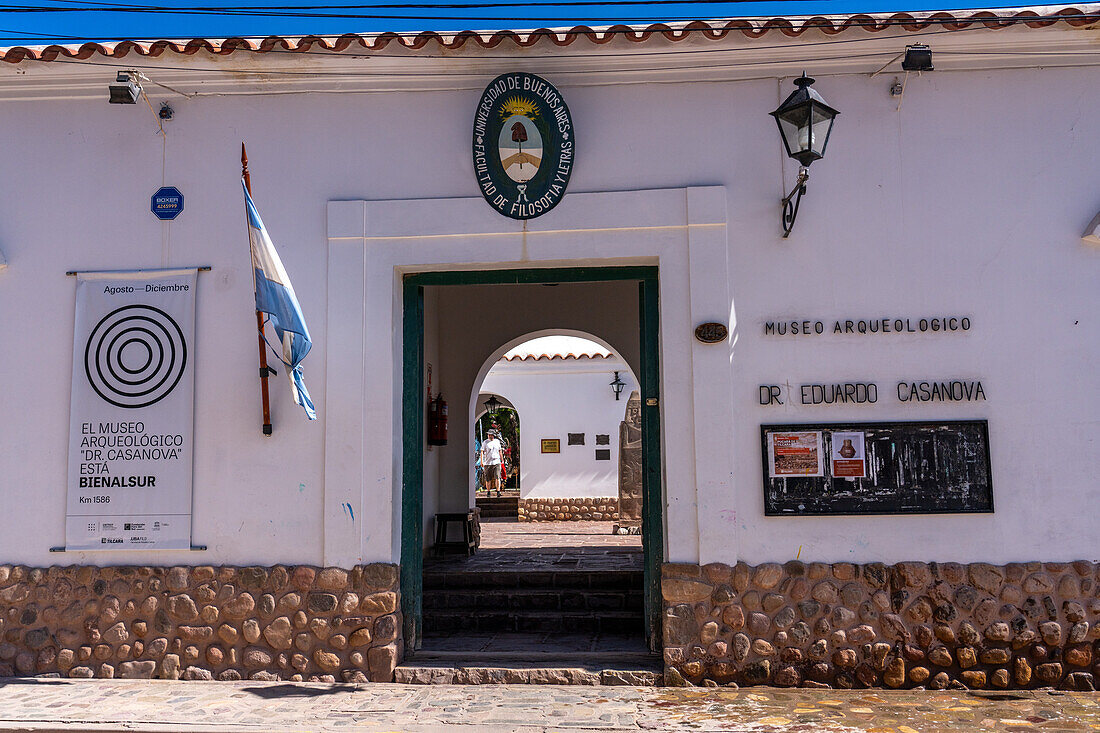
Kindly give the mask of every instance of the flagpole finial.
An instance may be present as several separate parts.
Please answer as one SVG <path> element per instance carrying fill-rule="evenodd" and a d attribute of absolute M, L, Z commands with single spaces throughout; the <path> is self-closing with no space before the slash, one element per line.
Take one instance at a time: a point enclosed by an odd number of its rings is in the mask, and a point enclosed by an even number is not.
<path fill-rule="evenodd" d="M 250 174 L 248 168 L 248 160 L 244 142 L 242 141 L 241 152 L 242 176 L 245 182 L 246 188 L 251 196 Z"/>

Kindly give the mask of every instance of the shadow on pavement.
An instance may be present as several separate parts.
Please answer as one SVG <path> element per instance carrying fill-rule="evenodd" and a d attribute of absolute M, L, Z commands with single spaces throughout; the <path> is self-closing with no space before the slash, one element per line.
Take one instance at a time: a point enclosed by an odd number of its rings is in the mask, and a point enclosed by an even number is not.
<path fill-rule="evenodd" d="M 26 677 L 12 677 L 10 678 L 0 678 L 0 687 L 12 685 L 32 685 L 53 684 L 51 685 L 68 684 L 65 680 L 50 678 Z"/>
<path fill-rule="evenodd" d="M 1024 694 L 994 693 L 985 693 L 969 691 L 969 696 L 985 700 L 994 701 L 1015 701 L 1032 699 L 1030 695 Z"/>
<path fill-rule="evenodd" d="M 243 688 L 244 691 L 265 699 L 273 699 L 303 697 L 316 697 L 342 693 L 353 692 L 357 689 L 355 685 L 348 684 L 334 685 L 327 685 L 323 687 L 306 687 L 289 684 Z"/>

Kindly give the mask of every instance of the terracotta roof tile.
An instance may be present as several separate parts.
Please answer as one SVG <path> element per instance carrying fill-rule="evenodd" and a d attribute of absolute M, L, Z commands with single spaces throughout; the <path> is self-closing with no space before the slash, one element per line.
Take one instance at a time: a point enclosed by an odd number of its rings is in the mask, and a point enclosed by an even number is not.
<path fill-rule="evenodd" d="M 915 33 L 935 26 L 955 31 L 980 25 L 993 30 L 1017 26 L 1039 29 L 1061 23 L 1071 27 L 1095 26 L 1100 20 L 1100 2 L 1075 5 L 1051 5 L 1001 9 L 802 16 L 763 18 L 738 18 L 641 25 L 583 26 L 551 29 L 482 31 L 358 34 L 331 36 L 271 36 L 263 38 L 242 38 L 138 41 L 133 40 L 65 45 L 19 46 L 0 48 L 0 59 L 13 64 L 28 59 L 51 61 L 61 58 L 86 60 L 94 56 L 122 58 L 132 54 L 145 57 L 159 57 L 167 53 L 191 56 L 203 50 L 220 57 L 243 51 L 255 53 L 356 50 L 381 51 L 390 47 L 416 51 L 429 48 L 455 50 L 468 46 L 491 49 L 507 44 L 526 49 L 537 45 L 563 47 L 585 40 L 599 47 L 621 37 L 639 44 L 659 37 L 671 42 L 700 37 L 716 41 L 737 33 L 754 40 L 775 33 L 794 38 L 816 30 L 831 36 L 858 31 L 877 33 L 895 28 Z"/>
<path fill-rule="evenodd" d="M 564 354 L 557 353 L 555 354 L 530 354 L 523 356 L 517 355 L 509 357 L 507 356 L 501 358 L 501 361 L 513 362 L 518 361 L 545 361 L 578 359 L 610 359 L 615 358 L 614 354 L 593 353 L 589 354 L 585 353 L 577 354 L 572 353 Z"/>

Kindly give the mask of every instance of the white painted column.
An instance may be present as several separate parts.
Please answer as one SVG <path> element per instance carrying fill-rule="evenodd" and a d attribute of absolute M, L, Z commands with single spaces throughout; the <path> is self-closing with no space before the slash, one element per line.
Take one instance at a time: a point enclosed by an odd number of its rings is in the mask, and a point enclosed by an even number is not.
<path fill-rule="evenodd" d="M 699 544 L 699 562 L 703 564 L 714 561 L 733 562 L 737 554 L 737 507 L 732 489 L 734 429 L 730 361 L 733 330 L 730 323 L 730 309 L 725 189 L 718 187 L 688 189 L 688 246 L 692 329 L 704 322 L 720 322 L 730 328 L 730 337 L 718 344 L 705 344 L 691 337 L 691 369 L 693 388 L 694 457 L 695 461 Z"/>
<path fill-rule="evenodd" d="M 362 237 L 365 206 L 362 202 L 329 202 L 328 207 L 327 332 L 326 344 L 325 463 L 323 502 L 324 541 L 323 562 L 327 565 L 349 567 L 362 561 L 361 531 L 367 521 L 363 511 L 364 389 L 364 363 L 365 329 L 364 313 L 365 265 L 366 254 Z"/>

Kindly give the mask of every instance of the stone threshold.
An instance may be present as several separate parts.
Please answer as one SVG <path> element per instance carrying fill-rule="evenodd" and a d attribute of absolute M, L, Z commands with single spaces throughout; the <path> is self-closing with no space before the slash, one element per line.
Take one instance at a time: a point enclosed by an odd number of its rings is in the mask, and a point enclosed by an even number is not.
<path fill-rule="evenodd" d="M 586 686 L 617 685 L 644 687 L 663 685 L 663 673 L 658 656 L 628 652 L 604 655 L 594 660 L 592 653 L 518 652 L 457 652 L 420 652 L 396 668 L 394 682 L 406 684 L 443 684 L 458 685 L 515 684 L 582 685 Z"/>

